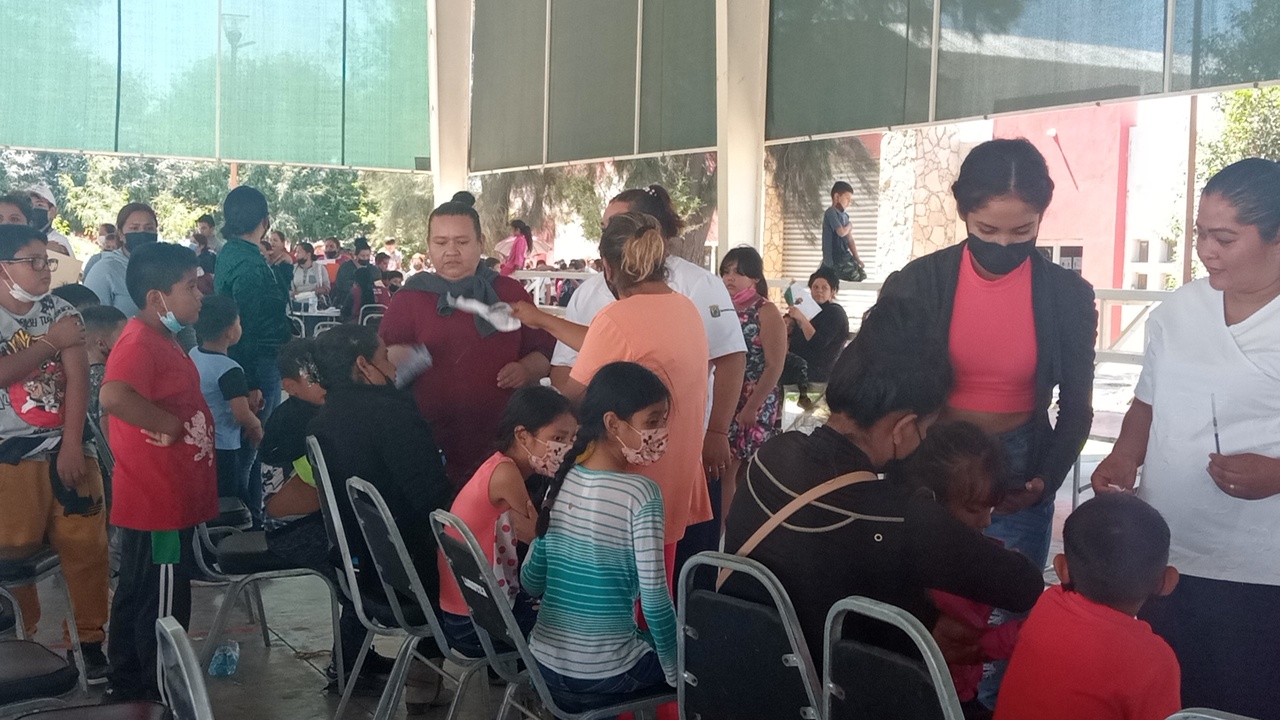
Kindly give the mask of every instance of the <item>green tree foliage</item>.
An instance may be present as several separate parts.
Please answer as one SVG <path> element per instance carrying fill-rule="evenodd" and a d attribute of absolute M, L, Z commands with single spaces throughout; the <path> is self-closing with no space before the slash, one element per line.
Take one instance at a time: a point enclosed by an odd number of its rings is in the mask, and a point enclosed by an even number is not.
<path fill-rule="evenodd" d="M 1231 91 L 1218 96 L 1214 104 L 1215 109 L 1223 114 L 1225 120 L 1222 137 L 1205 145 L 1201 153 L 1197 175 L 1202 183 L 1228 165 L 1246 157 L 1260 157 L 1280 161 L 1280 87 L 1272 87 Z"/>
<path fill-rule="evenodd" d="M 846 138 L 801 142 L 767 147 L 765 168 L 778 190 L 784 216 L 820 217 L 829 203 L 832 181 L 840 168 L 852 167 L 854 178 L 868 189 L 878 182 L 879 164 L 858 138 Z M 803 226 L 811 239 L 815 239 L 816 222 Z"/>
<path fill-rule="evenodd" d="M 1200 54 L 1192 59 L 1200 64 L 1195 70 L 1199 72 L 1198 87 L 1233 84 L 1274 79 L 1280 77 L 1280 55 L 1277 51 L 1277 40 L 1280 36 L 1280 3 L 1275 0 L 1253 0 L 1250 4 L 1231 11 L 1229 21 L 1220 25 L 1223 29 L 1206 37 Z"/>
<path fill-rule="evenodd" d="M 364 224 L 373 226 L 375 237 L 382 239 L 396 237 L 402 253 L 407 257 L 413 253 L 426 251 L 428 232 L 428 220 L 434 205 L 434 193 L 432 179 L 430 175 L 389 172 L 361 172 L 360 183 L 367 193 L 368 201 L 365 208 L 372 212 L 364 218 Z"/>

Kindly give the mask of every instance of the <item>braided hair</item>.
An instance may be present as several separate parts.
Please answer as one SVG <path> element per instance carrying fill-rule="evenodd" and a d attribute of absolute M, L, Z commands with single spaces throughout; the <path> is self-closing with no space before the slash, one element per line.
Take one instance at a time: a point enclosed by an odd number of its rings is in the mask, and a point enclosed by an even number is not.
<path fill-rule="evenodd" d="M 597 372 L 587 388 L 579 414 L 580 426 L 575 443 L 549 484 L 537 523 L 537 537 L 545 536 L 559 492 L 568 473 L 596 443 L 608 441 L 604 421 L 605 415 L 610 412 L 625 420 L 645 408 L 670 398 L 670 392 L 657 375 L 639 364 L 628 362 L 615 362 L 604 366 Z"/>

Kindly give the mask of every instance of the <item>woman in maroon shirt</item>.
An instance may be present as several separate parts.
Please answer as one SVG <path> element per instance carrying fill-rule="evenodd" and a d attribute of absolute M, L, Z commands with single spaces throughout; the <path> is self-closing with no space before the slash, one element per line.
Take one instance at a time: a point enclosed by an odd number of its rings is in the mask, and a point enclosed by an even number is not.
<path fill-rule="evenodd" d="M 429 220 L 429 252 L 435 271 L 414 274 L 394 297 L 381 323 L 380 334 L 387 346 L 425 345 L 432 357 L 432 366 L 413 382 L 413 391 L 419 410 L 432 427 L 433 433 L 444 455 L 447 475 L 456 489 L 464 485 L 481 463 L 492 453 L 491 442 L 509 398 L 516 389 L 535 383 L 548 374 L 554 341 L 546 332 L 523 327 L 513 332 L 500 332 L 478 316 L 455 310 L 447 304 L 447 296 L 473 298 L 486 304 L 533 301 L 520 283 L 480 266 L 483 238 L 477 213 L 470 207 L 450 201 L 435 209 Z"/>

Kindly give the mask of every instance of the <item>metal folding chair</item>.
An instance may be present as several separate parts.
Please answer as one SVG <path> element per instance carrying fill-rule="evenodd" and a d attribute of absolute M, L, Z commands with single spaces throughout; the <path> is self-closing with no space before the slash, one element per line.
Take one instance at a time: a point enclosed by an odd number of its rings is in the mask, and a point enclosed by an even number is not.
<path fill-rule="evenodd" d="M 362 306 L 359 315 L 358 322 L 363 325 L 367 324 L 368 318 L 372 315 L 376 315 L 380 316 L 386 314 L 387 306 L 382 304 L 370 303 Z"/>
<path fill-rule="evenodd" d="M 439 509 L 431 515 L 432 529 L 466 601 L 480 641 L 492 667 L 508 684 L 497 717 L 505 719 L 513 707 L 526 718 L 537 720 L 541 715 L 516 699 L 521 687 L 531 686 L 544 706 L 561 720 L 591 720 L 632 712 L 638 719 L 652 718 L 658 706 L 675 701 L 675 695 L 665 688 L 620 698 L 616 696 L 579 696 L 574 698 L 576 707 L 569 707 L 550 693 L 509 604 L 499 598 L 506 598 L 506 592 L 499 587 L 490 564 L 470 530 L 457 516 Z M 517 656 L 526 669 L 520 671 L 512 660 Z M 496 642 L 516 652 L 499 652 Z"/>
<path fill-rule="evenodd" d="M 1194 708 L 1190 709 L 1185 709 L 1169 717 L 1167 720 L 1252 720 L 1251 718 L 1221 711 L 1199 708 Z"/>
<path fill-rule="evenodd" d="M 317 577 L 324 581 L 329 591 L 334 644 L 338 654 L 333 660 L 338 671 L 339 690 L 345 690 L 345 675 L 341 652 L 340 607 L 337 588 L 331 578 L 310 568 L 291 567 L 268 549 L 264 531 L 242 531 L 230 527 L 210 528 L 201 523 L 195 530 L 193 541 L 197 565 L 209 579 L 227 584 L 227 590 L 208 634 L 202 646 L 201 667 L 207 666 L 225 630 L 235 606 L 244 593 L 248 592 L 251 609 L 259 625 L 265 647 L 272 646 L 260 586 L 260 581 L 304 577 Z"/>
<path fill-rule="evenodd" d="M 62 707 L 66 705 L 63 699 L 75 691 L 79 683 L 83 688 L 83 676 L 61 656 L 38 643 L 28 640 L 10 640 L 0 642 L 0 718 L 17 717 L 36 710 Z"/>
<path fill-rule="evenodd" d="M 679 698 L 682 717 L 703 720 L 761 720 L 784 717 L 817 720 L 822 717 L 819 678 L 790 598 L 776 576 L 760 563 L 743 557 L 705 551 L 694 556 L 685 565 L 680 575 L 678 608 Z M 725 569 L 751 577 L 764 587 L 773 602 L 769 606 L 706 589 L 696 589 L 695 576 L 700 570 L 713 575 Z"/>
<path fill-rule="evenodd" d="M 202 666 L 197 660 L 188 636 L 180 624 L 172 617 L 165 617 L 157 620 L 156 624 L 158 673 L 163 695 L 176 720 L 213 720 L 214 716 L 201 670 Z"/>
<path fill-rule="evenodd" d="M 312 337 L 318 337 L 320 334 L 336 327 L 340 327 L 343 323 L 335 321 L 323 321 L 316 324 L 312 333 Z"/>
<path fill-rule="evenodd" d="M 342 567 L 338 578 L 340 589 L 352 602 L 358 617 L 367 630 L 354 666 L 350 670 L 348 679 L 334 718 L 341 718 L 348 703 L 361 669 L 376 635 L 389 636 L 400 636 L 404 631 L 395 625 L 388 607 L 386 614 L 375 611 L 380 604 L 385 606 L 385 602 L 362 592 L 354 559 L 345 532 L 336 490 L 327 466 L 322 450 L 314 436 L 309 436 L 307 440 L 308 456 L 315 472 L 316 485 L 321 497 L 321 511 L 331 548 L 337 548 L 342 561 Z"/>
<path fill-rule="evenodd" d="M 434 672 L 455 685 L 456 692 L 447 716 L 449 720 L 455 717 L 460 709 L 460 702 L 470 680 L 487 667 L 488 658 L 469 658 L 454 651 L 447 643 L 432 598 L 427 594 L 394 518 L 379 491 L 371 484 L 354 476 L 347 482 L 347 492 L 396 624 L 407 633 L 374 716 L 375 720 L 386 720 L 398 705 L 412 657 L 416 657 Z M 429 660 L 414 651 L 420 639 L 434 639 L 444 659 L 460 666 L 464 672 L 456 676 L 446 669 L 443 662 Z"/>
<path fill-rule="evenodd" d="M 61 588 L 67 603 L 66 624 L 75 667 L 79 674 L 79 686 L 82 694 L 88 695 L 88 688 L 85 663 L 76 624 L 73 600 L 64 578 L 61 578 L 61 564 L 56 552 L 49 546 L 0 550 L 0 588 L 13 605 L 16 635 L 19 640 L 26 639 L 25 626 L 20 606 L 11 592 L 16 587 L 35 586 L 47 578 L 58 576 L 59 580 L 55 584 Z"/>
<path fill-rule="evenodd" d="M 923 720 L 964 720 L 964 714 L 945 660 L 930 633 L 915 617 L 901 608 L 868 598 L 855 596 L 837 602 L 828 613 L 825 633 L 826 639 L 823 681 L 824 720 L 882 717 L 908 717 Z M 923 662 L 856 640 L 843 638 L 844 620 L 851 612 L 899 628 L 914 643 L 923 658 Z"/>

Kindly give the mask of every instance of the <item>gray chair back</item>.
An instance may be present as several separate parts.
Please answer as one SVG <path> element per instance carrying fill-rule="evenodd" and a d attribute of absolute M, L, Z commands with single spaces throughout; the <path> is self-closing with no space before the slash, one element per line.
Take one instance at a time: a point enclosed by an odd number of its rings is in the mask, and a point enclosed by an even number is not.
<path fill-rule="evenodd" d="M 1190 709 L 1185 709 L 1169 717 L 1167 720 L 1254 720 L 1248 717 L 1216 710 L 1199 708 L 1192 708 Z"/>
<path fill-rule="evenodd" d="M 819 720 L 821 694 L 817 672 L 788 594 L 774 574 L 758 562 L 738 556 L 705 551 L 691 558 L 680 573 L 678 606 L 679 698 L 682 718 L 706 720 L 771 720 L 784 717 Z M 695 577 L 699 571 L 713 576 L 723 569 L 749 576 L 765 588 L 773 603 L 765 605 L 699 587 Z"/>
<path fill-rule="evenodd" d="M 963 720 L 964 715 L 945 660 L 928 630 L 913 616 L 901 608 L 868 598 L 855 596 L 836 603 L 828 613 L 823 681 L 824 719 L 829 720 L 845 720 L 898 717 L 925 720 Z M 917 646 L 923 661 L 912 658 L 857 640 L 843 638 L 844 619 L 851 613 L 885 623 L 902 631 Z"/>
<path fill-rule="evenodd" d="M 163 694 L 176 720 L 213 720 L 214 716 L 199 662 L 188 637 L 181 625 L 172 616 L 157 619 L 156 632 L 158 647 L 157 660 Z"/>

